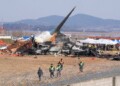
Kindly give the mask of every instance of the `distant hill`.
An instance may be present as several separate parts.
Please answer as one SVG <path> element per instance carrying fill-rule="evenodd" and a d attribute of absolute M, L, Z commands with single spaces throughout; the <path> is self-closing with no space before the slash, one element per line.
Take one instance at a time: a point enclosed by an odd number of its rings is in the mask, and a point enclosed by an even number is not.
<path fill-rule="evenodd" d="M 88 15 L 82 14 L 79 14 L 75 15 L 69 18 L 62 28 L 62 30 L 67 31 L 84 31 L 82 30 L 89 31 L 120 31 L 120 20 L 104 19 Z M 61 22 L 64 17 L 60 16 L 54 15 L 53 16 L 49 16 L 36 19 L 27 19 L 15 22 L 9 23 L 5 23 L 4 26 L 7 30 L 37 30 L 39 27 L 39 30 L 49 30 L 53 29 Z"/>

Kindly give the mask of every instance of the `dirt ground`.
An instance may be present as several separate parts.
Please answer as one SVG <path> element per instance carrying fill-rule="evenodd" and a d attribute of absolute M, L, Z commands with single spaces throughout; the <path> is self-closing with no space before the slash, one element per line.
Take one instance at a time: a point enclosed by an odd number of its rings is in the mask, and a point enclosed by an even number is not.
<path fill-rule="evenodd" d="M 79 59 L 76 57 L 72 57 L 56 56 L 57 57 L 50 55 L 40 55 L 36 57 L 38 58 L 33 58 L 36 56 L 24 56 L 20 57 L 14 56 L 5 55 L 1 55 L 0 58 L 0 86 L 35 86 L 36 83 L 51 83 L 58 80 L 68 79 L 73 76 L 76 75 L 82 75 L 88 73 L 104 71 L 106 71 L 114 67 L 116 67 L 120 66 L 120 61 L 115 61 L 104 59 L 89 57 L 80 57 L 80 59 Z M 56 66 L 58 62 L 62 57 L 64 62 L 64 67 L 62 71 L 62 76 L 57 78 L 50 79 L 49 74 L 49 73 L 48 69 L 51 63 L 56 67 Z M 43 69 L 44 75 L 41 81 L 38 80 L 37 71 L 40 66 Z M 85 64 L 84 68 L 84 72 L 82 73 L 79 72 L 78 63 L 81 59 Z"/>

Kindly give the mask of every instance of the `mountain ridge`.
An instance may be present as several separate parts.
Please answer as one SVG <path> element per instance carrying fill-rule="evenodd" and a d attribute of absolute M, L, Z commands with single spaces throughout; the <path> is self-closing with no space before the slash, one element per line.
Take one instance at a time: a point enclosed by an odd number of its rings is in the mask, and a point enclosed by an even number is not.
<path fill-rule="evenodd" d="M 62 26 L 63 30 L 68 31 L 80 31 L 84 29 L 87 31 L 93 31 L 91 30 L 96 31 L 120 31 L 120 20 L 110 19 L 106 19 L 100 18 L 85 14 L 76 14 L 78 15 L 74 15 L 69 18 L 63 26 L 63 28 Z M 63 16 L 51 15 L 52 16 L 43 17 L 36 19 L 27 19 L 15 22 L 9 23 L 5 23 L 4 25 L 6 29 L 7 27 L 7 30 L 17 29 L 20 30 L 20 28 L 24 30 L 26 27 L 26 30 L 37 30 L 37 28 L 40 28 L 40 30 L 50 30 L 52 28 L 58 27 L 57 26 L 64 18 Z"/>

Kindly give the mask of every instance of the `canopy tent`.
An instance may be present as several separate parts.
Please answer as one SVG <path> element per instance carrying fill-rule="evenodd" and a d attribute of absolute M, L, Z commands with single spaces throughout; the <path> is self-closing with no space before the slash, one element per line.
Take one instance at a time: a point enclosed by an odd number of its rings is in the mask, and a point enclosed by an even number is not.
<path fill-rule="evenodd" d="M 88 38 L 84 40 L 80 40 L 81 43 L 86 43 L 95 44 L 96 42 L 96 40 L 89 38 Z"/>
<path fill-rule="evenodd" d="M 97 44 L 104 44 L 109 45 L 113 45 L 117 44 L 117 42 L 107 39 L 100 39 L 96 41 L 99 43 Z"/>
<path fill-rule="evenodd" d="M 116 43 L 120 44 L 120 40 L 113 40 L 113 42 L 118 42 Z"/>
<path fill-rule="evenodd" d="M 84 40 L 80 40 L 81 43 L 85 43 L 94 44 L 100 44 L 113 45 L 117 44 L 118 42 L 107 39 L 101 39 L 97 40 L 89 38 L 88 38 Z"/>

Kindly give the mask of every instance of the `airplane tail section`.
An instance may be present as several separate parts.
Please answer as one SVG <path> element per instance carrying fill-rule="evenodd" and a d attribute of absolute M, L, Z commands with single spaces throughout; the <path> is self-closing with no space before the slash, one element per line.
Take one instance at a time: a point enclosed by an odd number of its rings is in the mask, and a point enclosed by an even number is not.
<path fill-rule="evenodd" d="M 51 35 L 55 33 L 59 33 L 61 28 L 66 21 L 69 17 L 76 7 L 74 7 L 70 12 L 62 21 L 57 27 L 51 34 Z"/>

